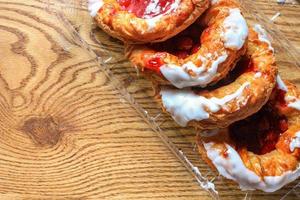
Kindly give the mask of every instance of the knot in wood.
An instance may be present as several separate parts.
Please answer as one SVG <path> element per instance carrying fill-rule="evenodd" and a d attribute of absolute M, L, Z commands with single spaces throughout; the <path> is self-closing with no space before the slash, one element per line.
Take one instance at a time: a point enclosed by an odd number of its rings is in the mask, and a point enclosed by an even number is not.
<path fill-rule="evenodd" d="M 48 145 L 52 146 L 56 144 L 59 140 L 61 136 L 61 132 L 58 125 L 54 120 L 53 117 L 46 117 L 42 118 L 38 117 L 32 117 L 24 122 L 24 124 L 22 128 L 22 130 L 28 134 L 34 141 L 36 143 L 43 146 Z"/>

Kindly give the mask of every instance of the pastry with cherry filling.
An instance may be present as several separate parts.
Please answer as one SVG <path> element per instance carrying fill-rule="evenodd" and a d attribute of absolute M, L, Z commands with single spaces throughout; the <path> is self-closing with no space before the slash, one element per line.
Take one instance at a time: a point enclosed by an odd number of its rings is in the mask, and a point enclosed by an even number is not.
<path fill-rule="evenodd" d="M 240 11 L 240 5 L 234 0 L 219 0 L 214 2 L 208 10 L 195 23 L 179 34 L 172 38 L 164 42 L 150 45 L 126 45 L 125 53 L 134 66 L 135 66 L 145 73 L 147 77 L 152 79 L 159 84 L 168 84 L 180 88 L 193 86 L 206 87 L 207 85 L 215 83 L 225 77 L 239 59 L 246 51 L 248 32 L 248 27 L 246 22 Z"/>
<path fill-rule="evenodd" d="M 300 91 L 292 84 L 286 81 L 284 83 L 278 76 L 278 85 L 274 90 L 270 99 L 266 105 L 257 113 L 243 120 L 234 123 L 227 128 L 213 131 L 209 131 L 211 135 L 202 136 L 198 135 L 197 140 L 199 151 L 203 158 L 212 168 L 217 170 L 222 175 L 227 178 L 235 181 L 240 185 L 241 189 L 248 190 L 258 189 L 267 192 L 272 192 L 297 179 L 300 175 Z"/>
<path fill-rule="evenodd" d="M 164 41 L 180 32 L 193 23 L 208 7 L 210 3 L 209 0 L 89 0 L 89 9 L 90 13 L 94 18 L 99 27 L 112 36 L 128 43 L 143 43 Z"/>
<path fill-rule="evenodd" d="M 170 87 L 157 87 L 158 98 L 161 103 L 164 110 L 168 112 L 177 123 L 182 126 L 192 126 L 201 129 L 210 129 L 223 128 L 228 126 L 234 122 L 245 118 L 257 112 L 268 100 L 276 83 L 277 68 L 275 64 L 275 60 L 272 47 L 264 30 L 260 25 L 255 25 L 253 29 L 249 29 L 249 34 L 247 52 L 237 64 L 233 71 L 231 71 L 227 77 L 215 85 L 203 89 L 199 88 L 178 89 Z"/>

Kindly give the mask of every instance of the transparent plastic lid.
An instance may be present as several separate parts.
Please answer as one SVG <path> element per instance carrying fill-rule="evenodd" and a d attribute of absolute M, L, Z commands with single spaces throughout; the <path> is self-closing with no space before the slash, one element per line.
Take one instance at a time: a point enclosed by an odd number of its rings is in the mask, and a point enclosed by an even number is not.
<path fill-rule="evenodd" d="M 79 24 L 73 23 L 74 27 L 58 12 L 59 8 L 66 10 L 61 2 L 33 0 L 15 0 L 13 1 L 1 1 L 0 34 L 1 70 L 0 89 L 0 199 L 83 199 L 87 198 L 102 199 L 140 199 L 148 196 L 161 198 L 179 196 L 188 198 L 191 193 L 196 193 L 201 196 L 210 198 L 208 193 L 198 188 L 191 176 L 159 138 L 144 115 L 137 113 L 142 111 L 131 97 L 121 79 L 111 73 L 110 67 L 115 69 L 116 64 L 120 61 L 107 54 L 107 48 L 96 45 L 97 49 L 92 49 L 95 39 L 91 38 L 87 43 L 83 41 L 84 37 L 88 38 L 92 32 L 79 32 L 82 26 L 90 26 L 90 20 L 85 9 L 81 9 L 73 17 L 73 22 L 87 19 Z M 120 54 L 121 50 L 115 42 L 111 42 L 115 51 L 114 55 Z"/>
<path fill-rule="evenodd" d="M 110 76 L 122 83 L 122 89 L 119 91 L 127 91 L 122 93 L 130 103 L 141 115 L 144 119 L 155 131 L 169 148 L 195 177 L 200 188 L 208 191 L 213 198 L 219 199 L 295 199 L 300 198 L 300 184 L 299 179 L 288 185 L 282 189 L 273 193 L 266 193 L 259 191 L 241 191 L 236 183 L 224 178 L 210 168 L 200 157 L 195 142 L 196 131 L 192 128 L 180 127 L 166 114 L 162 112 L 160 107 L 154 99 L 154 94 L 151 83 L 142 76 L 139 71 L 130 64 L 123 55 L 123 44 L 119 41 L 110 37 L 94 24 L 87 10 L 87 3 L 84 1 L 71 1 L 66 0 L 62 3 L 54 5 L 50 4 L 52 9 L 56 9 L 61 19 L 72 33 L 78 38 L 86 49 L 97 56 L 98 62 L 109 71 Z M 262 25 L 268 32 L 272 39 L 272 43 L 275 50 L 277 63 L 281 77 L 299 85 L 300 70 L 299 69 L 300 65 L 297 59 L 299 55 L 295 46 L 293 46 L 286 35 L 281 31 L 282 27 L 277 25 L 279 17 L 272 18 L 273 14 L 280 12 L 285 13 L 284 10 L 296 4 L 287 4 L 287 7 L 278 7 L 283 5 L 278 5 L 276 1 L 270 3 L 270 1 L 261 1 L 261 3 L 255 3 L 242 0 L 243 11 L 250 25 L 258 23 Z M 271 5 L 274 7 L 274 13 L 264 13 L 265 9 Z M 284 28 L 291 29 L 296 25 L 296 21 L 289 21 L 290 23 Z M 282 14 L 280 17 L 289 17 Z"/>

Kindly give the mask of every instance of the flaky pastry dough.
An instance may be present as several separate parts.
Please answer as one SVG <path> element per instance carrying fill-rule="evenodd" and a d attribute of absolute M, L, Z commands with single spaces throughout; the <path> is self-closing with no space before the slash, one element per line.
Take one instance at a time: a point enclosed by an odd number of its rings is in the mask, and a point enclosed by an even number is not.
<path fill-rule="evenodd" d="M 246 65 L 244 62 L 231 73 L 233 77 L 229 83 L 218 84 L 209 88 L 201 89 L 176 89 L 168 87 L 163 87 L 157 86 L 158 95 L 163 107 L 173 118 L 176 122 L 182 126 L 192 126 L 201 129 L 213 129 L 226 127 L 234 122 L 245 118 L 256 112 L 267 102 L 276 83 L 277 68 L 275 64 L 275 60 L 272 47 L 267 39 L 266 35 L 263 35 L 264 31 L 259 25 L 255 25 L 254 30 L 250 29 L 248 41 L 248 46 L 246 56 Z"/>
<path fill-rule="evenodd" d="M 268 192 L 272 192 L 297 179 L 300 175 L 300 92 L 295 85 L 285 81 L 285 83 L 278 78 L 279 82 L 278 86 L 274 91 L 270 99 L 264 108 L 258 113 L 253 116 L 227 128 L 209 132 L 213 135 L 209 135 L 207 131 L 205 136 L 197 136 L 197 142 L 199 151 L 203 158 L 213 169 L 217 169 L 220 174 L 237 182 L 242 189 L 259 189 Z M 266 113 L 267 112 L 268 118 L 260 117 Z M 255 135 L 257 131 L 259 135 Z"/>
<path fill-rule="evenodd" d="M 195 24 L 174 38 L 171 38 L 171 41 L 167 41 L 172 51 L 172 47 L 187 50 L 191 39 L 184 36 L 186 31 L 190 31 L 192 35 L 201 27 L 205 27 L 204 31 L 196 36 L 198 39 L 197 43 L 200 43 L 198 48 L 194 47 L 190 52 L 190 56 L 183 57 L 176 52 L 167 52 L 159 47 L 155 48 L 150 45 L 126 45 L 125 53 L 133 65 L 137 67 L 149 77 L 159 84 L 171 84 L 178 88 L 182 88 L 186 87 L 195 86 L 205 87 L 210 84 L 215 83 L 226 76 L 228 72 L 232 69 L 241 56 L 245 53 L 248 33 L 248 27 L 245 20 L 240 11 L 240 5 L 234 0 L 219 0 L 208 9 L 204 15 L 200 17 L 196 24 Z M 163 42 L 162 46 L 166 45 Z"/>
<path fill-rule="evenodd" d="M 89 9 L 91 14 L 94 18 L 99 27 L 112 36 L 128 43 L 141 43 L 165 41 L 167 39 L 175 35 L 190 25 L 209 7 L 209 0 L 171 0 L 164 2 L 161 0 L 163 5 L 164 3 L 168 7 L 161 7 L 160 1 L 144 1 L 118 0 L 89 0 Z M 149 3 L 145 7 L 141 7 L 143 2 Z M 129 12 L 127 8 L 132 8 L 133 11 Z M 145 14 L 139 14 L 143 9 Z M 155 11 L 159 12 L 153 14 Z M 136 9 L 135 6 L 139 6 Z M 160 9 L 162 13 L 159 13 Z"/>

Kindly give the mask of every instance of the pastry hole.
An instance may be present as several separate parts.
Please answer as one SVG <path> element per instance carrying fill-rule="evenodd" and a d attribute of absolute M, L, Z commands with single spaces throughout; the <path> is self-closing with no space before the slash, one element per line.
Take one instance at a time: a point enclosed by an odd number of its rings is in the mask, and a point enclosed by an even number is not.
<path fill-rule="evenodd" d="M 190 26 L 186 29 L 174 37 L 171 38 L 166 41 L 158 43 L 151 44 L 150 47 L 151 48 L 157 51 L 162 52 L 167 52 L 180 58 L 180 59 L 184 59 L 193 54 L 197 52 L 200 48 L 200 40 L 201 32 L 202 34 L 204 28 L 199 25 L 195 23 L 194 24 Z"/>
<path fill-rule="evenodd" d="M 262 155 L 270 152 L 275 149 L 276 143 L 278 142 L 280 135 L 288 129 L 288 119 L 284 116 L 279 116 L 274 108 L 269 105 L 265 105 L 260 111 L 253 115 L 243 120 L 236 122 L 229 126 L 230 137 L 236 145 L 238 149 L 246 147 L 248 151 L 250 151 L 258 155 Z"/>

